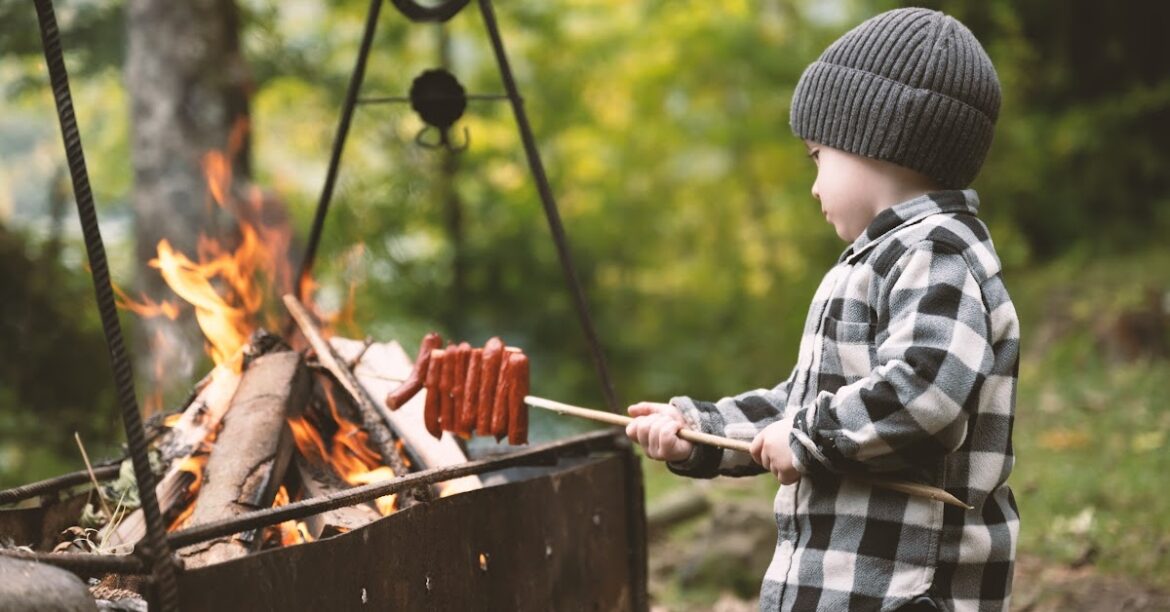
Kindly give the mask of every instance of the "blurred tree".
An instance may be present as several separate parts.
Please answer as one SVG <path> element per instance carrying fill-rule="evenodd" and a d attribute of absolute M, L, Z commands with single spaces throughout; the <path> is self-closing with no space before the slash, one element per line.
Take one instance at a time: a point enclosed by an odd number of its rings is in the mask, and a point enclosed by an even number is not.
<path fill-rule="evenodd" d="M 987 47 L 1004 83 L 1005 102 L 991 157 L 976 185 L 987 198 L 993 215 L 1013 219 L 1037 257 L 1046 259 L 1079 248 L 1109 251 L 1128 250 L 1161 242 L 1170 227 L 1170 176 L 1164 171 L 1170 160 L 1170 55 L 1165 48 L 1165 35 L 1170 22 L 1170 3 L 1103 3 L 1086 0 L 1035 0 L 1023 3 L 1004 0 L 937 0 L 930 2 L 878 2 L 879 9 L 896 4 L 926 6 L 947 11 L 966 23 Z"/>
<path fill-rule="evenodd" d="M 179 251 L 195 260 L 200 235 L 223 239 L 236 235 L 236 224 L 212 201 L 204 168 L 204 156 L 213 149 L 226 152 L 231 179 L 238 184 L 249 176 L 248 97 L 252 83 L 240 47 L 240 18 L 234 0 L 203 0 L 177 3 L 166 0 L 131 0 L 127 6 L 127 49 L 125 72 L 131 112 L 130 133 L 134 180 L 131 197 L 141 289 L 155 301 L 173 297 L 159 274 L 145 266 L 156 254 L 158 241 L 166 239 Z M 183 387 L 191 374 L 189 365 L 200 352 L 203 341 L 190 315 L 176 323 L 162 317 L 146 320 L 148 347 L 140 343 L 138 368 L 144 375 L 155 373 L 149 385 L 170 389 Z"/>
<path fill-rule="evenodd" d="M 130 93 L 132 152 L 134 171 L 133 201 L 138 255 L 142 263 L 154 257 L 159 239 L 166 238 L 181 251 L 194 255 L 198 233 L 217 234 L 213 214 L 201 161 L 208 150 L 226 150 L 233 125 L 248 118 L 249 75 L 240 49 L 238 12 L 233 0 L 205 0 L 178 4 L 162 0 L 131 0 L 127 6 L 127 30 L 126 83 Z M 231 159 L 233 176 L 248 176 L 248 149 L 246 132 Z"/>
<path fill-rule="evenodd" d="M 79 432 L 94 460 L 110 455 L 118 428 L 112 392 L 112 375 L 106 362 L 100 359 L 105 353 L 105 339 L 95 317 L 84 316 L 86 311 L 97 312 L 88 275 L 62 267 L 51 244 L 39 251 L 29 245 L 25 238 L 0 225 L 0 283 L 8 297 L 0 301 L 0 433 L 0 488 L 83 468 L 72 434 Z"/>

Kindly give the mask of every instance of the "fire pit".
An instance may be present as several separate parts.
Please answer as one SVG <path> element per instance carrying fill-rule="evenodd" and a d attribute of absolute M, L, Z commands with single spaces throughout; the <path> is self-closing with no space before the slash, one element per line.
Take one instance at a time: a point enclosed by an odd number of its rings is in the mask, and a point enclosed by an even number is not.
<path fill-rule="evenodd" d="M 479 475 L 485 487 L 417 504 L 348 532 L 319 541 L 274 549 L 178 573 L 179 601 L 182 609 L 280 609 L 299 610 L 348 609 L 371 605 L 376 609 L 506 609 L 513 610 L 592 609 L 597 610 L 644 609 L 646 605 L 644 516 L 639 462 L 619 433 L 595 432 L 511 453 L 479 459 L 460 466 L 418 472 L 405 479 L 398 489 L 469 475 Z M 116 584 L 147 570 L 137 557 L 100 557 L 92 554 L 11 554 L 61 565 L 83 576 L 117 576 Z M 19 541 L 37 537 L 66 508 L 0 511 L 0 537 Z M 283 515 L 270 513 L 250 521 L 222 522 L 211 529 L 180 531 L 168 537 L 175 548 L 223 532 L 279 521 Z M 333 495 L 333 504 L 343 508 L 344 495 Z"/>
<path fill-rule="evenodd" d="M 388 446 L 405 467 L 369 479 L 369 484 L 353 487 L 333 479 L 333 487 L 308 487 L 313 464 L 335 476 L 345 467 L 339 463 L 318 463 L 324 456 L 378 456 L 367 445 L 355 450 L 341 446 L 347 425 L 362 445 L 370 442 L 345 394 L 325 396 L 339 428 L 327 443 L 313 426 L 311 442 L 297 432 L 283 461 L 271 459 L 287 407 L 311 392 L 307 377 L 322 378 L 319 364 L 306 373 L 298 353 L 285 350 L 254 358 L 241 375 L 227 378 L 237 386 L 212 449 L 192 472 L 176 470 L 177 495 L 168 497 L 166 478 L 158 487 L 172 529 L 167 538 L 179 566 L 178 601 L 183 609 L 335 609 L 368 604 L 391 609 L 565 609 L 640 609 L 645 607 L 645 531 L 640 466 L 621 432 L 600 431 L 531 447 L 492 447 L 468 458 L 448 433 L 436 440 L 422 428 L 422 394 L 389 416 L 400 441 Z M 128 587 L 149 594 L 148 567 L 139 556 L 44 552 L 62 539 L 57 532 L 74 528 L 85 495 L 57 499 L 54 492 L 86 481 L 68 475 L 56 481 L 0 492 L 0 503 L 41 496 L 39 507 L 0 511 L 0 539 L 41 552 L 4 552 L 66 567 L 83 576 L 100 578 L 104 586 Z M 357 397 L 381 397 L 404 377 L 411 361 L 397 343 L 370 343 L 336 338 L 317 351 L 357 387 Z M 124 518 L 92 538 L 105 543 L 101 552 L 126 552 L 142 535 L 142 526 Z M 200 401 L 214 404 L 214 381 L 205 384 L 183 414 L 210 412 Z M 244 438 L 232 428 L 233 410 L 249 414 Z M 256 415 L 276 407 L 275 428 L 259 427 Z M 105 480 L 117 475 L 117 464 L 97 467 L 93 477 Z M 182 432 L 180 419 L 172 418 L 172 438 Z M 236 473 L 265 475 L 266 479 L 231 478 Z M 273 502 L 273 492 L 280 483 L 285 499 Z M 288 424 L 307 422 L 304 416 L 288 415 Z M 217 493 L 212 484 L 197 485 L 204 478 L 220 481 Z M 358 476 L 377 473 L 359 464 Z M 296 496 L 289 502 L 284 484 Z M 407 494 L 414 499 L 398 507 Z"/>
<path fill-rule="evenodd" d="M 0 492 L 0 519 L 0 555 L 53 564 L 88 578 L 101 578 L 102 598 L 127 600 L 131 608 L 143 605 L 139 594 L 161 609 L 347 609 L 373 605 L 378 609 L 646 609 L 645 523 L 639 462 L 621 432 L 599 431 L 531 447 L 503 447 L 471 458 L 449 432 L 432 439 L 423 425 L 421 396 L 392 413 L 380 403 L 388 384 L 400 384 L 410 363 L 399 345 L 326 339 L 292 295 L 284 297 L 301 333 L 289 326 L 281 340 L 257 335 L 256 302 L 236 282 L 256 276 L 255 264 L 288 258 L 238 256 L 258 244 L 289 246 L 261 228 L 241 226 L 240 248 L 232 254 L 214 245 L 195 263 L 160 241 L 156 266 L 174 291 L 194 306 L 216 365 L 180 410 L 148 429 L 143 428 L 94 207 L 51 0 L 36 0 L 35 4 L 100 313 L 107 340 L 129 452 L 125 461 L 88 466 L 86 471 Z M 489 0 L 479 3 L 574 301 L 611 411 L 618 405 L 564 238 L 564 233 L 505 54 Z M 304 296 L 351 116 L 354 110 L 381 1 L 370 4 L 362 47 L 346 98 L 323 192 L 299 274 L 269 272 L 272 289 Z M 75 518 L 91 494 L 69 495 L 71 487 L 101 481 L 121 482 L 142 501 L 132 512 L 98 494 L 100 528 L 83 529 Z M 446 20 L 467 2 L 452 2 L 438 12 L 395 0 L 395 6 L 413 20 Z M 256 214 L 255 202 L 233 202 L 231 186 L 210 181 L 210 190 L 221 207 Z M 134 306 L 169 316 L 173 305 L 145 302 Z M 225 301 L 216 287 L 227 284 L 237 293 Z M 22 604 L 37 608 L 35 587 Z M 151 452 L 163 467 L 157 475 Z"/>
<path fill-rule="evenodd" d="M 571 609 L 612 610 L 645 607 L 645 541 L 637 461 L 614 435 L 589 435 L 560 443 L 546 456 L 554 465 L 481 473 L 488 481 L 498 478 L 507 482 L 413 506 L 358 529 L 323 541 L 259 553 L 244 558 L 183 573 L 179 578 L 181 604 L 184 609 L 275 609 L 308 610 L 361 608 L 466 610 L 473 609 L 528 610 Z"/>

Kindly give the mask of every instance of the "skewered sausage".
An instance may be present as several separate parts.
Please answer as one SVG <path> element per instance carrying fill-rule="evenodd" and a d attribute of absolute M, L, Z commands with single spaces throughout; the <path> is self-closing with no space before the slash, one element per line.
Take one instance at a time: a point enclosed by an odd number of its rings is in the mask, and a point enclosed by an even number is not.
<path fill-rule="evenodd" d="M 459 409 L 459 418 L 457 426 L 457 434 L 465 438 L 470 437 L 475 430 L 478 415 L 477 410 L 479 391 L 479 380 L 482 367 L 482 348 L 471 349 Z"/>
<path fill-rule="evenodd" d="M 455 420 L 454 401 L 452 393 L 456 384 L 456 377 L 458 366 L 458 347 L 450 342 L 446 349 L 443 369 L 439 387 L 439 392 L 441 400 L 440 424 L 443 431 L 455 431 Z"/>
<path fill-rule="evenodd" d="M 387 394 L 385 401 L 390 410 L 397 410 L 414 396 L 422 387 L 427 376 L 432 350 L 441 347 L 443 339 L 436 333 L 432 332 L 425 335 L 422 339 L 413 369 L 405 381 L 398 387 Z"/>
<path fill-rule="evenodd" d="M 480 375 L 478 395 L 478 409 L 476 429 L 479 435 L 489 435 L 492 430 L 491 424 L 495 394 L 501 362 L 504 352 L 504 344 L 499 337 L 492 337 L 487 342 L 483 350 L 482 367 Z"/>
<path fill-rule="evenodd" d="M 498 442 L 507 434 L 509 412 L 507 403 L 510 396 L 512 381 L 510 373 L 511 361 L 505 353 L 501 362 L 501 366 L 497 379 L 492 411 L 491 434 L 495 436 Z"/>
<path fill-rule="evenodd" d="M 529 359 L 522 353 L 511 353 L 509 357 L 509 370 L 513 383 L 509 391 L 508 407 L 510 412 L 508 422 L 508 438 L 509 444 L 518 445 L 527 443 L 528 424 L 528 414 L 524 401 L 529 391 Z"/>
<path fill-rule="evenodd" d="M 462 342 L 456 348 L 456 367 L 454 381 L 451 391 L 453 405 L 452 412 L 453 417 L 450 429 L 453 433 L 463 435 L 460 425 L 462 416 L 461 412 L 467 379 L 467 375 L 471 352 L 471 348 L 468 342 Z"/>
<path fill-rule="evenodd" d="M 441 348 L 430 351 L 429 363 L 425 380 L 425 385 L 427 394 L 425 399 L 424 416 L 424 423 L 427 431 L 437 438 L 441 438 L 442 432 L 440 424 L 441 404 L 441 397 L 440 384 L 445 358 L 445 351 Z"/>

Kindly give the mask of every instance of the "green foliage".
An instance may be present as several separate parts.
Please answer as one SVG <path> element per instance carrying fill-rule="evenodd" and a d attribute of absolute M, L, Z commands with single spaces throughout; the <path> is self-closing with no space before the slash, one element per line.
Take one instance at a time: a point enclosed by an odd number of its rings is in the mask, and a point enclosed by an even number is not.
<path fill-rule="evenodd" d="M 23 238 L 0 226 L 0 283 L 7 295 L 21 298 L 0 300 L 0 429 L 4 433 L 0 447 L 0 488 L 83 468 L 72 433 L 79 432 L 93 458 L 108 456 L 118 421 L 112 394 L 112 375 L 88 277 L 64 269 L 49 252 L 31 252 Z"/>
<path fill-rule="evenodd" d="M 1021 365 L 1015 434 L 1017 465 L 1013 480 L 1022 518 L 1021 549 L 1063 562 L 1095 564 L 1107 571 L 1127 574 L 1163 588 L 1169 586 L 1170 566 L 1165 552 L 1170 546 L 1170 502 L 1160 481 L 1170 468 L 1170 412 L 1165 403 L 1165 383 L 1170 377 L 1170 361 L 1148 357 L 1122 362 L 1109 349 L 1123 331 L 1109 323 L 1144 311 L 1170 321 L 1161 303 L 1170 292 L 1163 270 L 1170 262 L 1163 251 L 1121 258 L 1088 259 L 1074 254 L 1039 270 L 1009 280 L 1025 332 L 1025 358 Z M 1170 339 L 1147 336 L 1141 339 L 1153 352 L 1164 351 Z M 1156 308 L 1147 312 L 1147 295 L 1158 297 Z"/>
<path fill-rule="evenodd" d="M 622 396 L 664 398 L 683 391 L 709 397 L 775 383 L 790 369 L 806 303 L 820 274 L 841 248 L 808 195 L 813 169 L 787 127 L 787 99 L 810 54 L 833 36 L 829 27 L 802 27 L 800 9 L 776 3 L 762 16 L 745 3 L 634 4 L 597 2 L 564 6 L 520 5 L 500 10 L 501 25 L 568 234 L 575 260 Z M 461 124 L 469 128 L 472 146 L 446 171 L 442 154 L 418 149 L 411 142 L 422 124 L 403 106 L 359 108 L 317 269 L 327 279 L 352 278 L 361 283 L 356 311 L 365 330 L 401 337 L 410 346 L 428 326 L 477 341 L 496 333 L 534 354 L 535 392 L 595 404 L 600 395 L 511 113 L 505 103 L 473 102 Z M 367 95 L 405 93 L 413 76 L 436 63 L 441 42 L 430 28 L 403 29 L 388 15 L 364 83 Z M 472 93 L 503 91 L 479 16 L 470 10 L 450 22 L 451 67 Z M 281 79 L 259 94 L 257 115 L 296 88 L 312 117 L 329 117 L 312 106 L 337 95 L 327 89 Z M 269 161 L 265 123 L 259 122 L 257 157 L 262 173 L 281 171 Z M 451 201 L 456 200 L 462 222 L 456 235 L 450 223 Z M 360 13 L 324 27 L 354 30 Z M 321 138 L 303 143 L 320 152 Z"/>
<path fill-rule="evenodd" d="M 1170 162 L 1170 81 L 1170 55 L 1164 52 L 1165 23 L 1170 22 L 1170 5 L 1163 3 L 1112 3 L 1107 6 L 1090 0 L 1014 2 L 1010 0 L 937 0 L 933 2 L 878 2 L 884 9 L 893 4 L 927 6 L 949 12 L 966 23 L 986 47 L 997 68 L 1004 89 L 1004 102 L 991 155 L 975 186 L 988 203 L 987 212 L 993 218 L 1008 220 L 1022 233 L 1033 255 L 1049 259 L 1089 243 L 1111 252 L 1158 244 L 1170 229 L 1170 179 L 1164 170 Z"/>

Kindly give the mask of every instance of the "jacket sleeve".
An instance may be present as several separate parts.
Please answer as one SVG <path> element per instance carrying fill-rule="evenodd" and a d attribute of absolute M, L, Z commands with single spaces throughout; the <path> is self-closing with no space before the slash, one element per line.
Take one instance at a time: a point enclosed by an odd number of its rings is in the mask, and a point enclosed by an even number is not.
<path fill-rule="evenodd" d="M 888 313 L 887 334 L 878 333 L 876 365 L 868 375 L 833 392 L 821 391 L 812 403 L 795 412 L 791 447 L 798 470 L 808 473 L 822 467 L 834 472 L 874 472 L 928 468 L 961 446 L 967 434 L 968 416 L 976 412 L 980 389 L 993 363 L 989 318 L 980 287 L 963 256 L 951 245 L 927 242 L 909 249 L 890 273 L 882 290 Z"/>
<path fill-rule="evenodd" d="M 680 409 L 692 430 L 751 442 L 757 433 L 781 417 L 788 398 L 792 376 L 771 390 L 760 389 L 721 399 L 715 403 L 699 401 L 688 397 L 673 397 L 669 403 Z M 719 475 L 746 476 L 758 474 L 765 471 L 746 453 L 696 444 L 690 457 L 686 461 L 667 463 L 668 467 L 673 473 L 696 478 L 711 478 Z"/>

